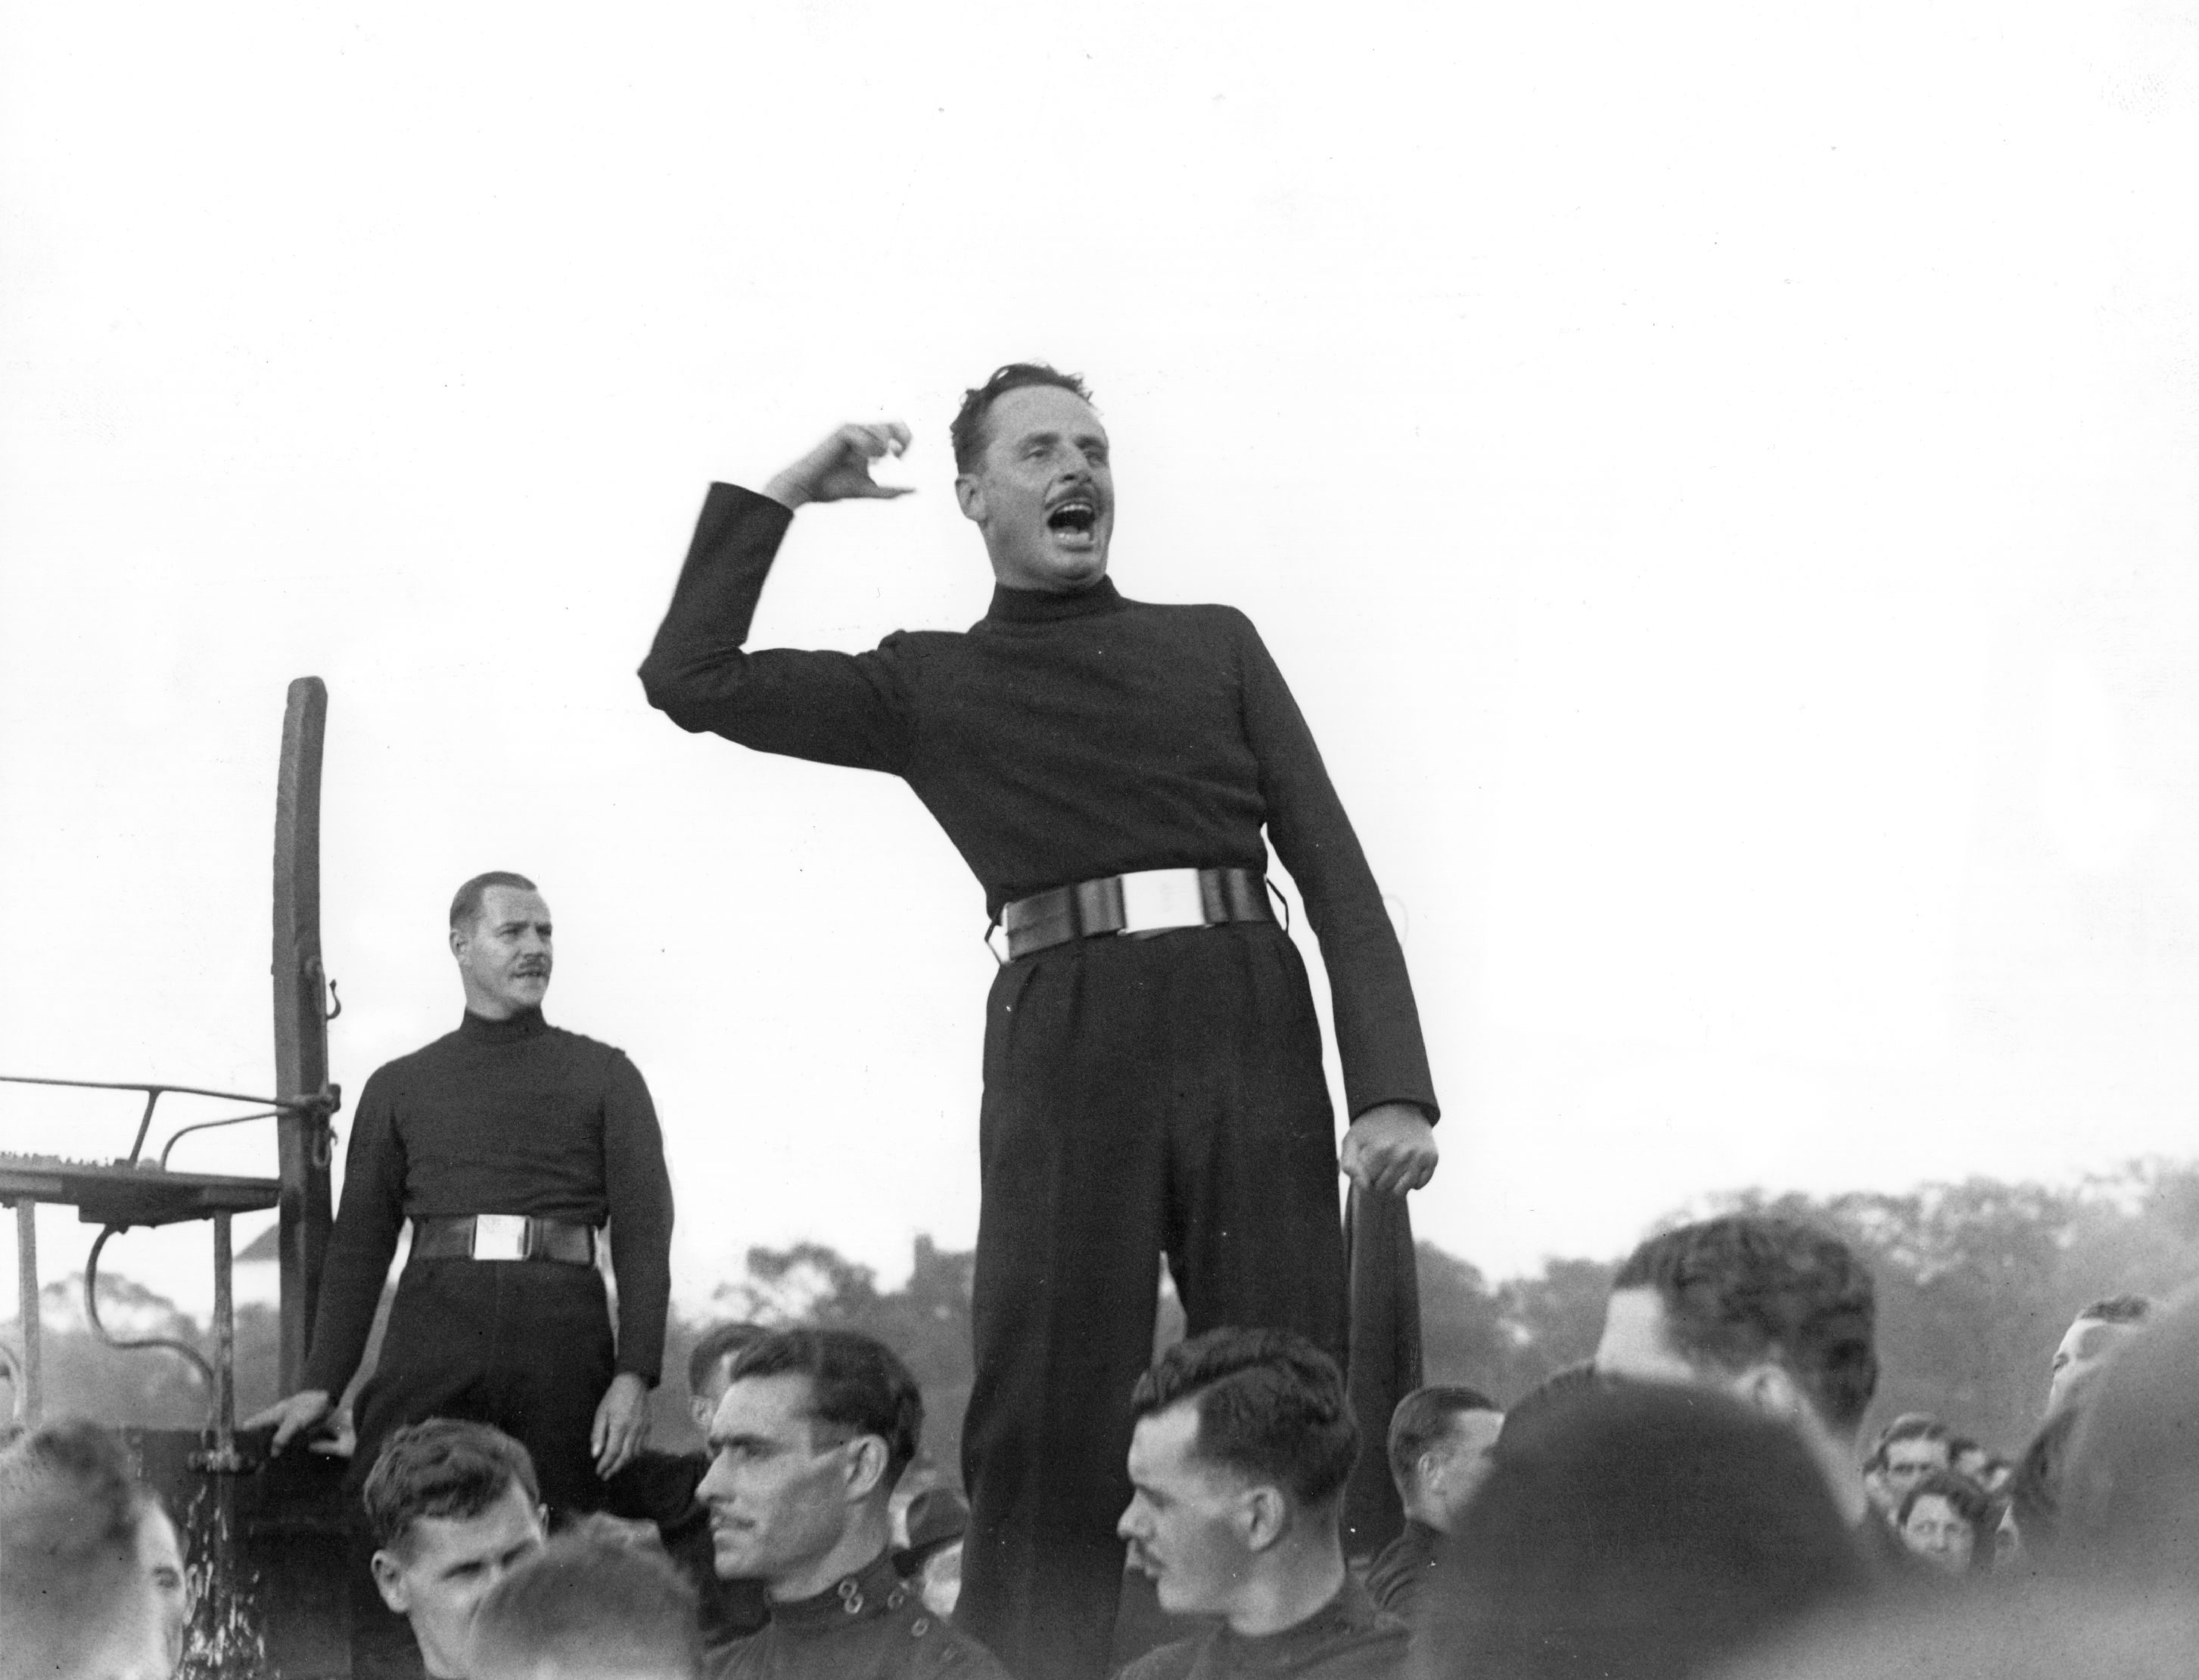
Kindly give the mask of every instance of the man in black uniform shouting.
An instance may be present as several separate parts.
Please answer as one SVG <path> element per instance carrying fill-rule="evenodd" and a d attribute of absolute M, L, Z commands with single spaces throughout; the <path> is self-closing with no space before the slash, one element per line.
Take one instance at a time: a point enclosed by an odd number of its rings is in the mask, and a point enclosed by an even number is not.
<path fill-rule="evenodd" d="M 641 673 L 650 701 L 678 723 L 760 750 L 901 775 L 937 819 L 983 884 L 1007 949 L 989 1000 L 980 1138 L 983 1189 L 975 1283 L 976 1383 L 965 1425 L 965 1473 L 973 1507 L 959 1619 L 1019 1675 L 1074 1679 L 1105 1670 L 1117 1604 L 1133 1386 L 1151 1360 L 1158 1255 L 1165 1252 L 1193 1334 L 1224 1323 L 1296 1329 L 1343 1361 L 1346 1280 L 1335 1180 L 1339 1159 L 1314 1007 L 1299 956 L 1269 907 L 1263 825 L 1300 887 L 1327 964 L 1350 1114 L 1341 1165 L 1367 1187 L 1400 1195 L 1432 1174 L 1436 1105 L 1403 959 L 1371 873 L 1292 695 L 1248 620 L 1226 606 L 1157 606 L 1126 600 L 1105 577 L 1115 507 L 1107 437 L 1080 381 L 1041 365 L 1013 364 L 969 394 L 953 428 L 960 508 L 982 532 L 998 584 L 987 615 L 966 633 L 895 633 L 868 654 L 743 650 L 764 580 L 794 510 L 806 502 L 906 493 L 871 480 L 870 462 L 908 446 L 905 425 L 844 426 L 756 493 L 712 486 L 670 609 Z"/>
<path fill-rule="evenodd" d="M 411 1221 L 411 1245 L 375 1372 L 359 1395 L 355 1479 L 363 1478 L 391 1431 L 436 1415 L 493 1423 L 527 1447 L 549 1505 L 587 1511 L 605 1503 L 602 1481 L 627 1464 L 646 1438 L 646 1393 L 657 1380 L 665 1335 L 673 1205 L 656 1117 L 641 1075 L 621 1051 L 545 1023 L 540 1007 L 551 973 L 551 922 L 545 901 L 526 878 L 499 871 L 466 882 L 451 905 L 451 941 L 467 1009 L 457 1030 L 376 1071 L 359 1104 L 302 1389 L 248 1422 L 276 1426 L 275 1448 L 324 1418 L 359 1364 L 401 1228 Z M 607 1222 L 619 1300 L 615 1342 L 596 1258 L 599 1229 Z"/>

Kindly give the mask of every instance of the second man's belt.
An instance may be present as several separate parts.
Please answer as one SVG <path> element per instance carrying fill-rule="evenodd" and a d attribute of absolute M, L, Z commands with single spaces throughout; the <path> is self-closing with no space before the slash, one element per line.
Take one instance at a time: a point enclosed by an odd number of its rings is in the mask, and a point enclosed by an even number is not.
<path fill-rule="evenodd" d="M 411 1252 L 411 1259 L 469 1258 L 479 1260 L 539 1260 L 589 1266 L 595 1261 L 595 1233 L 590 1226 L 578 1222 L 516 1215 L 415 1217 Z"/>
<path fill-rule="evenodd" d="M 1152 870 L 1103 878 L 1043 891 L 1006 904 L 1000 915 L 1011 961 L 1071 940 L 1102 934 L 1137 934 L 1234 922 L 1271 922 L 1274 919 L 1263 878 L 1250 870 L 1233 867 Z"/>

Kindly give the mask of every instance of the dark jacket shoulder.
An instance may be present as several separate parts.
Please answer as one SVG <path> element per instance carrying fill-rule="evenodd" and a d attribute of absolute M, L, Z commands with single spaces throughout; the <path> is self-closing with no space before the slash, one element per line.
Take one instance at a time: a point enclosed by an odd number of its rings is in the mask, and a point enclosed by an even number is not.
<path fill-rule="evenodd" d="M 772 1607 L 772 1620 L 756 1633 L 713 1651 L 707 1667 L 712 1680 L 1010 1680 L 987 1648 L 927 1609 L 916 1590 L 894 1573 L 890 1554 L 815 1599 Z"/>

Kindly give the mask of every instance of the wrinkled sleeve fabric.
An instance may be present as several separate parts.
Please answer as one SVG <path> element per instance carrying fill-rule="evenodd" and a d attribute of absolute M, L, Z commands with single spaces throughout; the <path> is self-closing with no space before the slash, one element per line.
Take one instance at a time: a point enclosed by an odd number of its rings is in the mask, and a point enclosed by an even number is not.
<path fill-rule="evenodd" d="M 713 732 L 752 749 L 842 766 L 901 773 L 908 760 L 910 731 L 895 636 L 871 653 L 744 650 L 764 582 L 793 516 L 783 505 L 740 487 L 720 483 L 710 487 L 671 603 L 639 674 L 650 703 L 691 732 Z"/>
<path fill-rule="evenodd" d="M 356 1112 L 347 1152 L 344 1186 L 325 1257 L 312 1342 L 300 1386 L 340 1397 L 356 1372 L 369 1338 L 402 1226 L 405 1162 L 402 1139 L 396 1125 L 396 1091 L 386 1069 L 369 1077 Z"/>
<path fill-rule="evenodd" d="M 1245 726 L 1259 765 L 1268 829 L 1274 850 L 1301 890 L 1330 980 L 1336 1035 L 1349 1114 L 1354 1117 L 1383 1102 L 1417 1104 L 1432 1122 L 1439 1115 L 1414 996 L 1401 946 L 1369 866 L 1296 701 L 1250 620 L 1229 609 L 1234 625 Z"/>
<path fill-rule="evenodd" d="M 618 1292 L 617 1371 L 636 1374 L 653 1388 L 659 1380 L 665 1339 L 669 1289 L 669 1256 L 674 1220 L 673 1194 L 664 1159 L 661 1129 L 649 1094 L 639 1071 L 624 1053 L 612 1053 L 604 1096 L 604 1156 L 612 1265 Z"/>

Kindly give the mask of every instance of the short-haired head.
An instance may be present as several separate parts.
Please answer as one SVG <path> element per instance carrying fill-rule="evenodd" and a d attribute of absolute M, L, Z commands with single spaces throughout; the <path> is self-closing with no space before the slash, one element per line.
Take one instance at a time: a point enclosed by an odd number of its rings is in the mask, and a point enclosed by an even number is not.
<path fill-rule="evenodd" d="M 2158 1305 L 2152 1298 L 2135 1293 L 2122 1293 L 2097 1300 L 2078 1313 L 2074 1322 L 2089 1320 L 2119 1325 L 2134 1325 L 2146 1321 Z"/>
<path fill-rule="evenodd" d="M 137 1479 L 121 1443 L 112 1432 L 85 1420 L 55 1420 L 19 1435 L 0 1451 L 0 1675 L 4 1680 L 156 1669 L 166 1656 L 161 1606 L 138 1554 L 139 1524 L 156 1503 Z"/>
<path fill-rule="evenodd" d="M 1399 1401 L 1391 1415 L 1387 1433 L 1387 1459 L 1393 1479 L 1403 1490 L 1409 1484 L 1420 1458 L 1446 1438 L 1460 1417 L 1476 1412 L 1496 1414 L 1500 1409 L 1480 1391 L 1463 1385 L 1432 1385 L 1415 1389 Z"/>
<path fill-rule="evenodd" d="M 1736 1374 L 1768 1360 L 1786 1370 L 1829 1430 L 1844 1438 L 1854 1436 L 1877 1385 L 1878 1364 L 1875 1346 L 1875 1287 L 1870 1274 L 1846 1245 L 1829 1234 L 1789 1219 L 1757 1215 L 1729 1215 L 1680 1227 L 1645 1240 L 1622 1266 L 1613 1281 L 1613 1292 L 1652 1287 L 1662 1301 L 1668 1334 L 1683 1356 Z"/>
<path fill-rule="evenodd" d="M 974 470 L 989 443 L 985 422 L 994 403 L 1006 394 L 1018 389 L 1040 386 L 1062 388 L 1089 404 L 1092 395 L 1080 376 L 1063 372 L 1045 363 L 1014 362 L 998 367 L 981 386 L 967 390 L 949 429 L 957 472 L 966 473 Z"/>
<path fill-rule="evenodd" d="M 535 883 L 522 875 L 509 871 L 491 871 L 472 877 L 459 887 L 450 905 L 449 927 L 455 930 L 469 930 L 484 913 L 486 894 L 491 888 L 504 887 L 532 892 L 539 890 Z"/>
<path fill-rule="evenodd" d="M 1631 1680 L 1684 1680 L 1724 1670 L 1750 1647 L 1784 1633 L 1868 1588 L 1867 1567 L 1813 1455 L 1792 1426 L 1708 1385 L 1623 1381 L 1576 1385 L 1562 1403 L 1534 1409 L 1516 1432 L 1508 1425 L 1489 1478 L 1445 1544 L 1415 1644 L 1415 1671 L 1426 1680 L 1587 1680 L 1621 1674 Z"/>
<path fill-rule="evenodd" d="M 1532 1427 L 1547 1413 L 1596 1392 L 1608 1385 L 1608 1380 L 1597 1369 L 1593 1361 L 1581 1361 L 1554 1371 L 1518 1399 L 1504 1414 L 1504 1422 L 1499 1436 L 1499 1448 Z"/>
<path fill-rule="evenodd" d="M 1133 1393 L 1133 1415 L 1143 1419 L 1178 1405 L 1189 1405 L 1197 1417 L 1196 1454 L 1205 1462 L 1226 1467 L 1251 1482 L 1277 1486 L 1299 1506 L 1315 1510 L 1331 1505 L 1342 1492 L 1358 1455 L 1359 1436 L 1341 1374 L 1333 1361 L 1304 1337 L 1290 1331 L 1223 1327 L 1175 1345 L 1140 1378 Z"/>
<path fill-rule="evenodd" d="M 700 1397 L 725 1374 L 721 1368 L 750 1345 L 771 1333 L 766 1327 L 743 1320 L 714 1324 L 696 1340 L 687 1360 L 687 1378 L 691 1395 Z"/>
<path fill-rule="evenodd" d="M 423 1519 L 468 1520 L 482 1515 L 516 1486 L 530 1505 L 540 1502 L 539 1482 L 528 1452 L 520 1442 L 485 1423 L 433 1417 L 395 1431 L 383 1444 L 364 1485 L 364 1503 L 376 1546 L 401 1555 L 415 1524 Z"/>
<path fill-rule="evenodd" d="M 1887 1461 L 1890 1450 L 1896 1443 L 1907 1440 L 1922 1440 L 1939 1443 L 1946 1447 L 1949 1461 L 1953 1457 L 1952 1434 L 1948 1426 L 1936 1417 L 1922 1413 L 1905 1413 L 1895 1417 L 1879 1432 L 1867 1461 L 1867 1468 L 1882 1468 Z"/>
<path fill-rule="evenodd" d="M 497 1584 L 480 1603 L 473 1623 L 469 1680 L 693 1680 L 702 1672 L 703 1652 L 696 1592 L 660 1549 L 620 1540 L 600 1530 L 590 1528 L 556 1537 Z"/>
<path fill-rule="evenodd" d="M 744 1346 L 733 1359 L 731 1382 L 796 1374 L 809 1380 L 808 1412 L 819 1422 L 855 1436 L 876 1436 L 886 1448 L 886 1473 L 879 1485 L 889 1493 L 917 1453 L 922 1435 L 924 1407 L 919 1386 L 903 1362 L 889 1347 L 872 1338 L 852 1331 L 804 1327 L 773 1331 Z"/>

